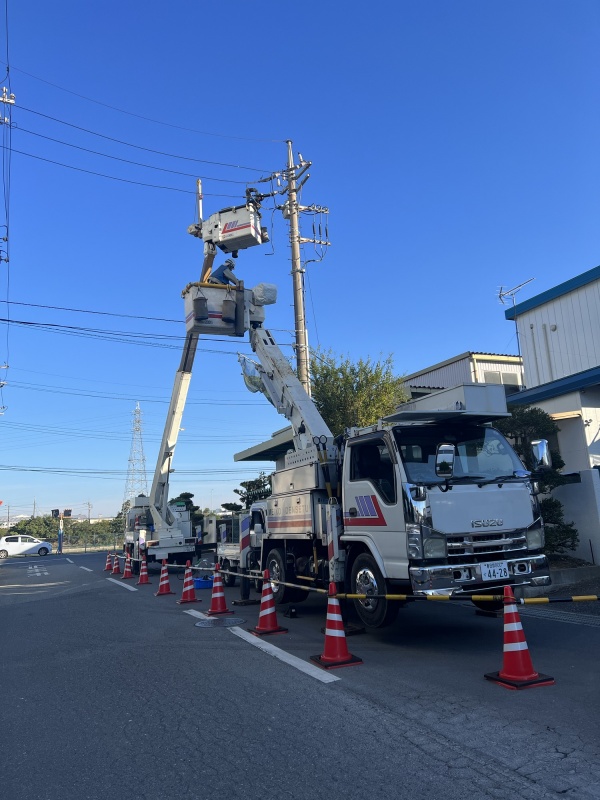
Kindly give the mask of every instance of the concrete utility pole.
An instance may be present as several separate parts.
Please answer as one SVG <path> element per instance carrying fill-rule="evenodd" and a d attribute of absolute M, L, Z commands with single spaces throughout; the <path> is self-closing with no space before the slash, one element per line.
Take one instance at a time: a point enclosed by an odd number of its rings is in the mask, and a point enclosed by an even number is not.
<path fill-rule="evenodd" d="M 288 195 L 287 206 L 289 217 L 289 236 L 290 242 L 293 285 L 297 373 L 299 379 L 307 393 L 311 394 L 310 383 L 309 360 L 304 299 L 304 270 L 301 263 L 299 223 L 298 219 L 299 211 L 297 199 L 297 178 L 309 168 L 311 162 L 304 162 L 300 164 L 301 171 L 297 176 L 292 151 L 292 141 L 288 140 L 287 180 L 288 184 L 287 195 Z M 307 173 L 301 185 L 310 177 Z"/>

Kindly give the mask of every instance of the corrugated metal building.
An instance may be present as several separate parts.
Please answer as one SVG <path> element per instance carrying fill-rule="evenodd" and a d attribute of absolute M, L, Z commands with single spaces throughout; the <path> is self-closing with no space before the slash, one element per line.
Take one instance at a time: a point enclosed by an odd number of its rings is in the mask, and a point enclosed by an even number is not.
<path fill-rule="evenodd" d="M 437 389 L 448 388 L 466 383 L 491 383 L 504 385 L 507 395 L 520 390 L 523 384 L 523 370 L 521 358 L 517 356 L 474 352 L 469 351 L 405 377 L 405 384 L 414 399 Z"/>
<path fill-rule="evenodd" d="M 561 487 L 553 493 L 563 503 L 566 521 L 574 521 L 580 535 L 580 546 L 576 555 L 600 564 L 600 266 L 584 273 L 505 311 L 506 318 L 516 322 L 524 365 L 526 390 L 509 398 L 509 405 L 532 405 L 542 408 L 555 419 L 560 428 L 557 444 L 565 464 L 564 473 L 579 472 L 582 483 Z"/>

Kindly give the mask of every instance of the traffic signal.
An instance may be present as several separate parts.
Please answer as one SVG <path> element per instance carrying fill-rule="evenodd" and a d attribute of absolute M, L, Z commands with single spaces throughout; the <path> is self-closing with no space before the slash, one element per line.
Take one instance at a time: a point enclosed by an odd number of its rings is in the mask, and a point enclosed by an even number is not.
<path fill-rule="evenodd" d="M 59 509 L 53 509 L 51 512 L 52 519 L 53 518 L 59 518 L 60 512 L 59 514 Z"/>
<path fill-rule="evenodd" d="M 72 513 L 72 510 L 70 509 L 65 509 L 63 513 L 63 516 L 66 517 L 71 517 Z"/>

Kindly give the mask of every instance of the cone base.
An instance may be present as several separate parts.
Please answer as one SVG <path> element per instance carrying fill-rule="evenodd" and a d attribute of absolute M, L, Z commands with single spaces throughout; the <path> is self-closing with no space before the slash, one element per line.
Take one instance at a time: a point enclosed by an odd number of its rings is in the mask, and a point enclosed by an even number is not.
<path fill-rule="evenodd" d="M 173 595 L 176 593 L 172 591 L 160 591 L 154 594 L 156 595 L 155 596 L 169 595 Z"/>
<path fill-rule="evenodd" d="M 500 676 L 500 672 L 483 674 L 486 679 L 497 683 L 505 688 L 514 690 L 531 687 L 553 685 L 555 684 L 555 679 L 550 676 L 544 674 L 538 673 L 536 678 L 525 680 L 515 680 Z"/>
<path fill-rule="evenodd" d="M 228 610 L 220 611 L 211 611 L 210 609 L 205 613 L 209 616 L 224 615 L 232 615 L 234 612 L 231 611 L 227 609 Z"/>
<path fill-rule="evenodd" d="M 190 603 L 201 602 L 198 598 L 195 598 L 191 599 L 181 599 L 176 602 L 179 604 L 183 604 Z"/>
<path fill-rule="evenodd" d="M 248 629 L 247 630 L 254 635 L 259 636 L 288 633 L 288 629 L 280 626 L 277 626 L 276 628 L 268 630 L 259 630 L 258 628 Z"/>
<path fill-rule="evenodd" d="M 257 599 L 247 599 L 245 600 L 235 600 L 231 601 L 233 606 L 234 605 L 244 606 L 253 605 L 258 605 L 261 601 Z"/>
<path fill-rule="evenodd" d="M 152 582 L 148 580 L 140 581 L 138 580 L 136 584 L 137 585 L 151 585 L 152 583 Z"/>
<path fill-rule="evenodd" d="M 345 659 L 338 661 L 323 660 L 323 655 L 318 655 L 310 656 L 310 660 L 317 664 L 320 667 L 326 670 L 361 664 L 363 663 L 362 659 L 352 655 Z"/>
<path fill-rule="evenodd" d="M 132 575 L 123 575 L 121 578 L 121 580 L 133 579 L 135 577 L 132 573 Z"/>

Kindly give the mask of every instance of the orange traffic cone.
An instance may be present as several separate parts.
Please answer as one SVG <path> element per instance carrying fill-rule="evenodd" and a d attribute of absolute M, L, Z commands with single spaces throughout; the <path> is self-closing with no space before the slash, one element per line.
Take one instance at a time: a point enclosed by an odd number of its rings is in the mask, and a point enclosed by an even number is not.
<path fill-rule="evenodd" d="M 263 574 L 263 584 L 259 614 L 259 621 L 256 627 L 248 630 L 255 635 L 261 636 L 288 632 L 288 629 L 278 625 L 273 594 L 269 571 L 265 570 Z"/>
<path fill-rule="evenodd" d="M 215 563 L 215 572 L 213 582 L 211 601 L 211 605 L 207 612 L 207 615 L 224 615 L 230 614 L 234 613 L 227 608 L 223 587 L 222 579 L 219 572 L 219 565 Z"/>
<path fill-rule="evenodd" d="M 556 682 L 552 677 L 538 673 L 534 670 L 512 590 L 508 585 L 504 590 L 504 654 L 502 671 L 491 673 L 483 675 L 486 679 L 496 682 L 508 689 L 516 689 L 547 685 L 552 685 Z"/>
<path fill-rule="evenodd" d="M 179 604 L 200 602 L 196 597 L 195 593 L 194 582 L 191 567 L 191 563 L 188 559 L 186 563 L 186 567 L 184 575 L 183 590 L 181 599 L 176 602 Z"/>
<path fill-rule="evenodd" d="M 116 552 L 113 556 L 113 567 L 112 572 L 111 574 L 115 575 L 119 575 L 121 574 L 118 554 Z"/>
<path fill-rule="evenodd" d="M 112 566 L 111 555 L 109 551 L 107 554 L 105 567 L 103 571 L 110 571 L 112 570 Z"/>
<path fill-rule="evenodd" d="M 141 561 L 139 579 L 136 585 L 141 585 L 150 584 L 147 568 L 146 557 L 144 554 Z"/>
<path fill-rule="evenodd" d="M 329 669 L 359 664 L 363 663 L 361 659 L 353 655 L 348 651 L 339 601 L 336 596 L 337 592 L 336 584 L 332 581 L 329 585 L 329 592 L 326 623 L 324 652 L 320 655 L 311 656 L 310 659 L 323 668 Z"/>
<path fill-rule="evenodd" d="M 166 560 L 163 559 L 162 564 L 161 572 L 160 576 L 159 589 L 155 596 L 158 596 L 175 594 L 170 587 L 168 571 Z"/>
<path fill-rule="evenodd" d="M 132 571 L 131 562 L 131 557 L 128 551 L 126 558 L 122 580 L 127 579 L 133 579 L 134 576 Z"/>

